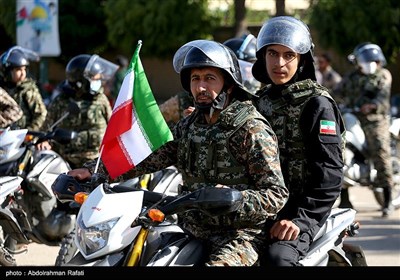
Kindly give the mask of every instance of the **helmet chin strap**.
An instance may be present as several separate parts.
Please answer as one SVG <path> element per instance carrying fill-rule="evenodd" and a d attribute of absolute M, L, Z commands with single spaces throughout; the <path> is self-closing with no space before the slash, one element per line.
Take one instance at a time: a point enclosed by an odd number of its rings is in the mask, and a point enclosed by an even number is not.
<path fill-rule="evenodd" d="M 214 102 L 203 104 L 205 103 L 199 103 L 195 102 L 195 106 L 199 111 L 200 112 L 205 114 L 209 114 L 210 118 L 211 118 L 215 110 L 223 110 L 227 100 L 228 96 L 227 92 L 223 90 L 222 90 L 213 101 Z"/>

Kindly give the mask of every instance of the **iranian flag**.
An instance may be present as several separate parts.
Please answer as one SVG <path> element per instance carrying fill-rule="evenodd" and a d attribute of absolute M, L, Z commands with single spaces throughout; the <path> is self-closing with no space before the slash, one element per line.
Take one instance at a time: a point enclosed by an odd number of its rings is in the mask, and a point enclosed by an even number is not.
<path fill-rule="evenodd" d="M 133 168 L 153 152 L 167 142 L 173 139 L 172 134 L 161 113 L 153 95 L 142 65 L 139 54 L 142 43 L 143 42 L 139 41 L 131 62 L 130 67 L 124 79 L 114 106 L 112 115 L 110 119 L 100 147 L 100 156 L 111 178 L 115 178 Z"/>
<path fill-rule="evenodd" d="M 336 135 L 336 125 L 335 121 L 324 120 L 320 120 L 320 134 L 325 134 Z"/>

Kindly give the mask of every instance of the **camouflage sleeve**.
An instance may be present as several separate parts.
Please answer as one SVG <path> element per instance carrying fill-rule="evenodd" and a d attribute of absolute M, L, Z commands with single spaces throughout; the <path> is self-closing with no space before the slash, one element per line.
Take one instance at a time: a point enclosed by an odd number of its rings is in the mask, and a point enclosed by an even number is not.
<path fill-rule="evenodd" d="M 246 166 L 246 167 L 251 184 L 244 186 L 234 186 L 243 190 L 244 200 L 243 205 L 238 212 L 237 219 L 254 223 L 261 223 L 270 218 L 275 218 L 276 214 L 281 210 L 287 201 L 289 194 L 288 190 L 285 185 L 280 165 L 278 145 L 276 136 L 269 125 L 258 119 L 251 119 L 232 136 L 229 144 L 234 155 L 237 155 L 237 160 Z"/>
<path fill-rule="evenodd" d="M 35 85 L 27 92 L 26 97 L 26 101 L 28 105 L 29 109 L 32 114 L 32 118 L 31 121 L 27 124 L 27 128 L 30 130 L 40 130 L 42 127 L 45 121 L 47 113 L 47 109 L 44 103 L 41 95 L 36 85 Z"/>
<path fill-rule="evenodd" d="M 180 117 L 179 99 L 178 95 L 175 95 L 167 100 L 159 106 L 161 112 L 164 118 L 167 123 L 172 123 L 170 122 L 176 123 L 179 121 Z"/>
<path fill-rule="evenodd" d="M 22 117 L 23 113 L 22 109 L 20 107 L 17 103 L 4 89 L 0 88 L 0 128 L 4 128 L 12 124 Z"/>
<path fill-rule="evenodd" d="M 104 117 L 107 121 L 109 120 L 112 114 L 112 108 L 109 100 L 107 96 L 103 93 L 100 93 L 98 99 L 98 103 L 99 101 L 102 105 Z"/>
<path fill-rule="evenodd" d="M 383 68 L 381 71 L 381 75 L 379 75 L 377 80 L 376 83 L 376 96 L 372 101 L 373 104 L 374 102 L 377 106 L 376 113 L 379 114 L 387 114 L 390 109 L 390 98 L 391 92 L 392 78 L 391 74 L 387 69 Z"/>

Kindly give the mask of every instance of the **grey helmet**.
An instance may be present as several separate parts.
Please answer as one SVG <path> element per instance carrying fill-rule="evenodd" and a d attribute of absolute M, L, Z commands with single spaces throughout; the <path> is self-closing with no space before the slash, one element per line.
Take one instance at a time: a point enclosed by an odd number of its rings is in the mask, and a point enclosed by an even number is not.
<path fill-rule="evenodd" d="M 233 38 L 226 40 L 223 44 L 228 47 L 234 51 L 238 59 L 253 63 L 256 59 L 256 39 L 253 34 L 249 34 L 238 38 Z"/>
<path fill-rule="evenodd" d="M 253 75 L 257 80 L 265 84 L 272 83 L 268 75 L 265 64 L 265 50 L 268 45 L 278 44 L 289 48 L 295 52 L 301 54 L 302 58 L 298 70 L 298 79 L 301 80 L 309 78 L 315 81 L 316 80 L 313 53 L 314 46 L 308 26 L 301 21 L 291 16 L 279 16 L 270 19 L 264 23 L 258 34 L 257 41 L 257 50 L 256 52 L 257 60 L 254 64 L 252 69 Z"/>
<path fill-rule="evenodd" d="M 5 52 L 0 56 L 0 70 L 1 74 L 7 81 L 11 80 L 11 69 L 24 66 L 28 67 L 30 65 L 30 61 L 36 62 L 40 60 L 40 56 L 35 52 L 29 49 L 23 47 L 17 46 L 13 46 Z"/>
<path fill-rule="evenodd" d="M 387 63 L 386 59 L 381 49 L 378 45 L 369 42 L 365 42 L 356 46 L 352 54 L 348 55 L 348 60 L 353 64 L 368 62 L 380 62 L 382 66 L 385 66 Z"/>
<path fill-rule="evenodd" d="M 237 57 L 231 49 L 218 42 L 207 40 L 195 40 L 187 43 L 178 49 L 173 58 L 173 66 L 175 71 L 180 74 L 181 84 L 186 91 L 191 92 L 190 87 L 190 69 L 202 67 L 215 67 L 223 70 L 237 87 L 244 94 L 242 97 L 246 96 L 248 98 L 249 93 L 242 84 L 242 78 L 240 68 Z M 240 98 L 240 96 L 236 97 Z"/>

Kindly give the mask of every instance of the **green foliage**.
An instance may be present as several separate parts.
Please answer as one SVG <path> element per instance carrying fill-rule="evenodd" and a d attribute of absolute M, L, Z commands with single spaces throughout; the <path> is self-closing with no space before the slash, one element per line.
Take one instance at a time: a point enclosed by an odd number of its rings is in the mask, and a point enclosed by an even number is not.
<path fill-rule="evenodd" d="M 16 12 L 16 1 L 14 0 L 0 0 L 0 24 L 4 29 L 8 36 L 15 42 L 16 40 L 16 16 L 15 18 Z"/>
<path fill-rule="evenodd" d="M 106 16 L 106 25 L 108 29 L 108 40 L 110 45 L 132 55 L 138 40 L 143 40 L 143 46 L 140 53 L 144 56 L 149 55 L 156 57 L 171 57 L 178 48 L 185 43 L 191 40 L 198 39 L 212 39 L 212 33 L 219 20 L 218 16 L 212 15 L 208 12 L 206 0 L 171 0 L 167 1 L 153 0 L 118 0 L 120 1 L 107 0 L 104 4 L 104 9 Z"/>
<path fill-rule="evenodd" d="M 352 52 L 355 46 L 362 42 L 370 42 L 378 44 L 382 49 L 387 59 L 393 62 L 400 50 L 400 2 L 397 0 L 342 0 L 338 1 L 326 0 L 318 0 L 314 5 L 309 19 L 311 28 L 317 32 L 320 44 L 325 48 L 333 48 L 338 54 L 347 55 Z"/>
<path fill-rule="evenodd" d="M 60 42 L 62 50 L 62 60 L 67 61 L 72 57 L 78 54 L 85 53 L 96 53 L 100 54 L 107 48 L 107 32 L 104 21 L 105 16 L 102 5 L 103 0 L 59 0 L 59 26 Z"/>

